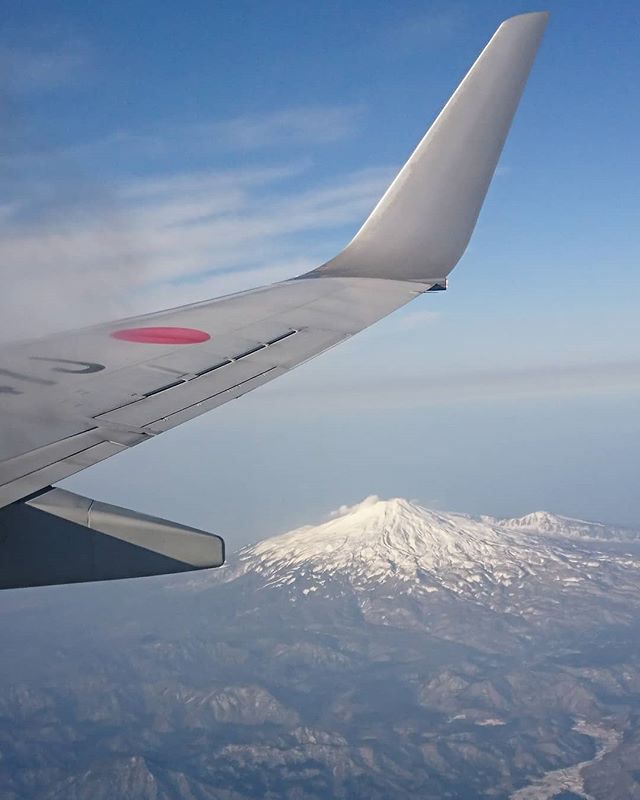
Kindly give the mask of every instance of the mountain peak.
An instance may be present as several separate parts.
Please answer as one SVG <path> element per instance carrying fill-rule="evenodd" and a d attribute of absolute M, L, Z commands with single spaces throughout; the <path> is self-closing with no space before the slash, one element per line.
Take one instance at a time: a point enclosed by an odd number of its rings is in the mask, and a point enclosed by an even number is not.
<path fill-rule="evenodd" d="M 527 599 L 543 588 L 550 603 L 561 604 L 566 593 L 609 589 L 609 583 L 601 581 L 605 572 L 623 585 L 628 569 L 637 570 L 638 561 L 631 551 L 594 550 L 594 539 L 611 540 L 614 535 L 622 537 L 622 532 L 597 523 L 587 523 L 542 511 L 507 520 L 431 510 L 403 498 L 382 499 L 374 494 L 354 505 L 339 507 L 318 525 L 308 525 L 242 549 L 219 577 L 224 583 L 246 578 L 261 589 L 279 587 L 291 601 L 341 596 L 346 592 L 355 592 L 359 606 L 370 608 L 379 601 L 386 614 L 391 614 L 389 601 L 404 596 L 427 601 L 432 612 L 438 602 L 446 603 L 456 595 L 493 610 L 522 608 L 527 615 Z M 628 541 L 638 542 L 639 533 L 630 531 Z"/>
<path fill-rule="evenodd" d="M 556 560 L 552 544 L 546 542 L 542 548 L 534 535 L 511 529 L 490 518 L 475 519 L 466 515 L 433 511 L 401 498 L 383 500 L 373 494 L 354 506 L 341 506 L 319 525 L 305 527 L 263 541 L 240 551 L 237 569 L 227 574 L 230 580 L 247 573 L 257 574 L 269 585 L 285 585 L 308 594 L 321 590 L 328 582 L 341 581 L 356 587 L 387 584 L 409 592 L 432 592 L 445 590 L 449 593 L 477 595 L 481 590 L 515 584 L 527 574 L 536 571 L 546 558 Z"/>
<path fill-rule="evenodd" d="M 616 527 L 597 522 L 591 522 L 579 519 L 554 514 L 544 511 L 538 511 L 517 518 L 500 520 L 486 518 L 504 529 L 556 536 L 564 538 L 582 540 L 598 540 L 637 541 L 640 537 L 638 531 L 628 528 Z"/>
<path fill-rule="evenodd" d="M 326 521 L 316 526 L 307 526 L 262 542 L 244 551 L 243 557 L 259 557 L 266 563 L 285 561 L 288 565 L 301 564 L 315 565 L 327 570 L 349 569 L 358 564 L 367 564 L 371 569 L 384 568 L 418 559 L 429 553 L 437 561 L 451 548 L 464 547 L 460 521 L 464 520 L 473 526 L 478 524 L 468 518 L 434 512 L 401 498 L 385 500 L 373 495 L 352 506 L 343 506 L 331 513 Z"/>
<path fill-rule="evenodd" d="M 536 511 L 517 518 L 508 519 L 498 521 L 506 528 L 522 529 L 547 532 L 555 532 L 566 527 L 567 523 L 576 523 L 581 521 L 555 515 L 546 511 Z"/>

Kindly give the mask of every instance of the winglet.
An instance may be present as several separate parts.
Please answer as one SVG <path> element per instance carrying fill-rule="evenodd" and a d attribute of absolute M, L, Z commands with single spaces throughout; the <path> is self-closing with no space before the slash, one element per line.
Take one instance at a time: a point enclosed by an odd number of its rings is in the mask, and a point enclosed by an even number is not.
<path fill-rule="evenodd" d="M 547 11 L 515 16 L 502 23 L 404 166 L 355 237 L 339 255 L 307 276 L 341 276 L 387 278 L 446 285 L 446 278 L 466 249 L 532 65 L 548 18 Z"/>

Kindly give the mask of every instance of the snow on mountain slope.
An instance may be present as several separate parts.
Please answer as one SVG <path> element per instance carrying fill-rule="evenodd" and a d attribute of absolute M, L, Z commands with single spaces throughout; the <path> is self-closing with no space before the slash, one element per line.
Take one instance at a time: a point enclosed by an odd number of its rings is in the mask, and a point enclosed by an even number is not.
<path fill-rule="evenodd" d="M 522 604 L 532 588 L 538 596 L 543 585 L 548 597 L 575 591 L 588 583 L 589 591 L 622 591 L 640 575 L 640 557 L 625 553 L 611 553 L 584 546 L 576 537 L 589 524 L 541 513 L 515 520 L 498 520 L 488 517 L 477 519 L 461 514 L 431 511 L 409 501 L 397 498 L 385 501 L 373 496 L 352 507 L 343 507 L 318 526 L 307 526 L 243 549 L 224 580 L 233 580 L 247 574 L 258 576 L 265 586 L 285 586 L 305 595 L 327 592 L 330 583 L 345 582 L 357 590 L 383 586 L 386 591 L 425 597 L 438 592 L 442 595 L 466 597 L 487 606 L 504 608 L 511 601 Z M 571 536 L 564 540 L 552 537 L 550 533 L 561 535 L 568 530 Z"/>
<path fill-rule="evenodd" d="M 627 528 L 609 526 L 602 523 L 585 521 L 578 519 L 556 515 L 543 511 L 539 511 L 517 518 L 500 520 L 489 517 L 482 517 L 490 523 L 512 530 L 530 531 L 537 533 L 546 533 L 556 536 L 577 539 L 590 539 L 610 541 L 640 541 L 640 532 Z"/>

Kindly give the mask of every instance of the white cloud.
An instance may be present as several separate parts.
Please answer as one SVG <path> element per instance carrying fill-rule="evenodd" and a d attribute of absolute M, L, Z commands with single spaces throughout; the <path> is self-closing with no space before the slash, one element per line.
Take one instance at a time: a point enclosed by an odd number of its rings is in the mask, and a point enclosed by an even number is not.
<path fill-rule="evenodd" d="M 337 227 L 353 225 L 354 230 L 383 190 L 384 172 L 370 171 L 346 176 L 343 181 L 314 181 L 304 147 L 333 143 L 354 133 L 360 108 L 314 105 L 206 123 L 155 126 L 153 134 L 119 131 L 92 142 L 85 142 L 60 149 L 25 150 L 20 139 L 0 153 L 3 183 L 0 189 L 0 273 L 5 289 L 0 295 L 0 336 L 11 339 L 43 335 L 52 331 L 177 305 L 270 282 L 305 270 L 331 252 L 304 241 L 306 236 L 327 233 L 330 243 Z M 37 70 L 51 68 L 50 87 L 70 78 L 86 53 L 79 45 L 54 51 L 0 50 L 12 73 L 23 75 L 21 88 L 47 88 Z M 166 163 L 184 163 L 184 153 L 201 153 L 208 164 L 231 150 L 253 151 L 278 145 L 287 151 L 282 163 L 274 163 L 274 156 L 247 167 L 167 173 Z M 289 153 L 295 144 L 301 145 L 302 159 Z M 129 178 L 132 163 L 143 178 Z M 85 177 L 98 173 L 108 176 L 100 182 Z"/>
<path fill-rule="evenodd" d="M 329 513 L 327 519 L 334 519 L 377 504 L 381 500 L 378 495 L 373 494 L 366 497 L 361 501 L 351 506 L 344 504 Z"/>
<path fill-rule="evenodd" d="M 335 106 L 310 106 L 195 125 L 159 126 L 152 138 L 120 131 L 97 141 L 48 152 L 5 151 L 2 161 L 4 180 L 0 192 L 0 268 L 5 290 L 0 296 L 0 335 L 6 338 L 40 335 L 56 330 L 181 304 L 290 276 L 320 263 L 345 236 L 344 228 L 355 231 L 391 178 L 387 170 L 369 169 L 332 180 L 314 178 L 309 160 L 290 155 L 292 145 L 329 144 L 352 134 L 361 109 Z M 213 157 L 231 149 L 262 149 L 281 144 L 289 155 L 280 164 L 271 158 L 247 167 L 167 173 L 166 162 L 181 161 L 182 153 L 208 147 Z M 104 173 L 113 176 L 100 183 L 83 177 L 82 160 L 105 165 Z M 57 80 L 81 58 L 72 48 L 52 73 Z M 143 177 L 132 178 L 126 164 L 132 160 Z M 11 52 L 14 67 L 20 62 L 16 52 Z"/>
<path fill-rule="evenodd" d="M 4 204 L 0 218 L 0 261 L 5 289 L 0 300 L 0 329 L 5 338 L 29 335 L 188 302 L 291 276 L 333 254 L 327 248 L 345 225 L 355 230 L 379 197 L 390 177 L 387 170 L 363 170 L 333 182 L 290 181 L 304 172 L 304 165 L 295 164 L 214 172 L 155 176 L 113 184 L 107 200 L 91 194 L 91 186 L 85 187 L 68 204 L 47 200 L 42 208 L 25 194 L 17 202 Z M 310 242 L 319 232 L 327 237 L 328 245 Z"/>

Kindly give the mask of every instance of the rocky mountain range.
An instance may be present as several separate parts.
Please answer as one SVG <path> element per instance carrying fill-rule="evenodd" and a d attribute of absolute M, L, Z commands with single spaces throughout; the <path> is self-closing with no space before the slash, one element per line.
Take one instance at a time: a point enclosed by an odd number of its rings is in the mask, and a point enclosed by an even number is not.
<path fill-rule="evenodd" d="M 515 800 L 632 800 L 640 795 L 640 532 L 538 512 L 512 521 L 431 511 L 407 500 L 371 497 L 356 506 L 341 508 L 325 521 L 244 548 L 221 570 L 172 578 L 2 593 L 0 597 L 0 797 L 6 800 L 136 798 L 155 800 L 374 798 L 511 798 Z"/>

